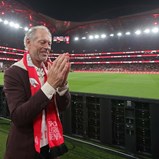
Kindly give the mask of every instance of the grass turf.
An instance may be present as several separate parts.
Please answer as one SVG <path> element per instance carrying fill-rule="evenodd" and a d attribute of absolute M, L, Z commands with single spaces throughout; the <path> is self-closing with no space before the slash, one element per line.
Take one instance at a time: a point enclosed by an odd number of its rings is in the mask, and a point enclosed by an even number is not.
<path fill-rule="evenodd" d="M 69 75 L 68 79 L 70 88 L 70 91 L 75 92 L 89 93 L 102 94 L 109 95 L 122 96 L 135 97 L 142 98 L 159 99 L 159 74 L 134 74 L 114 73 L 87 73 L 89 72 L 83 73 L 75 72 L 71 72 Z M 3 85 L 4 83 L 3 73 L 0 73 L 0 85 Z"/>
<path fill-rule="evenodd" d="M 0 119 L 0 159 L 3 159 L 5 149 L 6 143 L 5 145 L 7 138 L 7 136 L 9 128 L 9 121 L 4 120 Z"/>
<path fill-rule="evenodd" d="M 137 97 L 142 98 L 159 99 L 159 74 L 138 74 L 110 73 L 85 73 L 71 72 L 69 75 L 69 82 L 70 90 L 74 92 L 78 92 L 91 93 L 100 94 L 113 95 L 120 96 Z"/>

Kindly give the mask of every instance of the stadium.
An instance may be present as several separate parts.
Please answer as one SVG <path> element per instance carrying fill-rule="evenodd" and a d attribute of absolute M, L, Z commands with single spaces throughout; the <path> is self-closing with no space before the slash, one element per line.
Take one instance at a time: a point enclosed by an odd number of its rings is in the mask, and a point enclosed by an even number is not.
<path fill-rule="evenodd" d="M 69 52 L 70 56 L 71 70 L 68 78 L 69 86 L 71 93 L 71 107 L 65 112 L 60 114 L 61 119 L 64 129 L 64 133 L 69 152 L 60 159 L 98 159 L 125 159 L 129 158 L 158 159 L 159 155 L 158 146 L 159 148 L 159 121 L 158 117 L 159 107 L 159 47 L 158 43 L 159 39 L 159 9 L 155 9 L 115 18 L 77 22 L 57 20 L 37 12 L 26 7 L 25 5 L 14 0 L 5 0 L 0 2 L 0 69 L 0 80 L 1 84 L 0 91 L 0 158 L 3 158 L 7 136 L 9 130 L 10 118 L 6 100 L 3 90 L 4 78 L 3 78 L 5 70 L 13 64 L 21 59 L 26 51 L 24 48 L 23 40 L 25 33 L 31 26 L 40 25 L 48 26 L 53 36 L 52 48 L 50 58 L 53 62 L 61 53 Z"/>

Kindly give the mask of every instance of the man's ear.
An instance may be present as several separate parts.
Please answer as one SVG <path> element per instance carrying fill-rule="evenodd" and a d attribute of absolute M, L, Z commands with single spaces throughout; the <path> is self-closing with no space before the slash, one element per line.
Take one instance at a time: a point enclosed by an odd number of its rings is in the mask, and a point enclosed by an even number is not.
<path fill-rule="evenodd" d="M 30 43 L 31 43 L 30 39 L 26 39 L 26 45 L 28 49 L 30 47 Z"/>

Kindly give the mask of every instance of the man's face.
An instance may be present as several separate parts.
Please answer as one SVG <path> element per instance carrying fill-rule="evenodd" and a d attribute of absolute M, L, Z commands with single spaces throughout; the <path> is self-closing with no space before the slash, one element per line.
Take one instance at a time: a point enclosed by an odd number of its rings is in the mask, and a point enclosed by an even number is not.
<path fill-rule="evenodd" d="M 27 42 L 27 47 L 32 59 L 33 62 L 36 66 L 36 64 L 40 64 L 41 62 L 45 62 L 47 59 L 51 49 L 51 41 L 52 39 L 50 35 L 46 30 L 42 29 L 38 29 L 35 34 L 33 38 L 32 36 L 32 39 L 28 39 Z"/>

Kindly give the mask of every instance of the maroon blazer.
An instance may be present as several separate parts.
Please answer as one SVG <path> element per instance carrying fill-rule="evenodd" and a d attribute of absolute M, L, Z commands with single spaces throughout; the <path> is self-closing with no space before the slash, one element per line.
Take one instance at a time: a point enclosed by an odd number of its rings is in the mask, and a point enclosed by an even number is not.
<path fill-rule="evenodd" d="M 33 96 L 31 96 L 30 85 L 29 81 L 28 72 L 25 70 L 17 66 L 13 66 L 6 70 L 4 76 L 4 90 L 8 105 L 10 113 L 11 121 L 11 126 L 6 145 L 6 149 L 5 158 L 3 159 L 35 159 L 35 153 L 33 131 L 33 121 L 36 117 L 42 110 L 46 108 L 50 101 L 41 89 Z M 58 96 L 60 95 L 56 94 L 56 100 L 59 111 L 62 111 L 66 109 L 70 104 L 71 97 L 69 91 L 68 91 L 62 96 Z"/>

